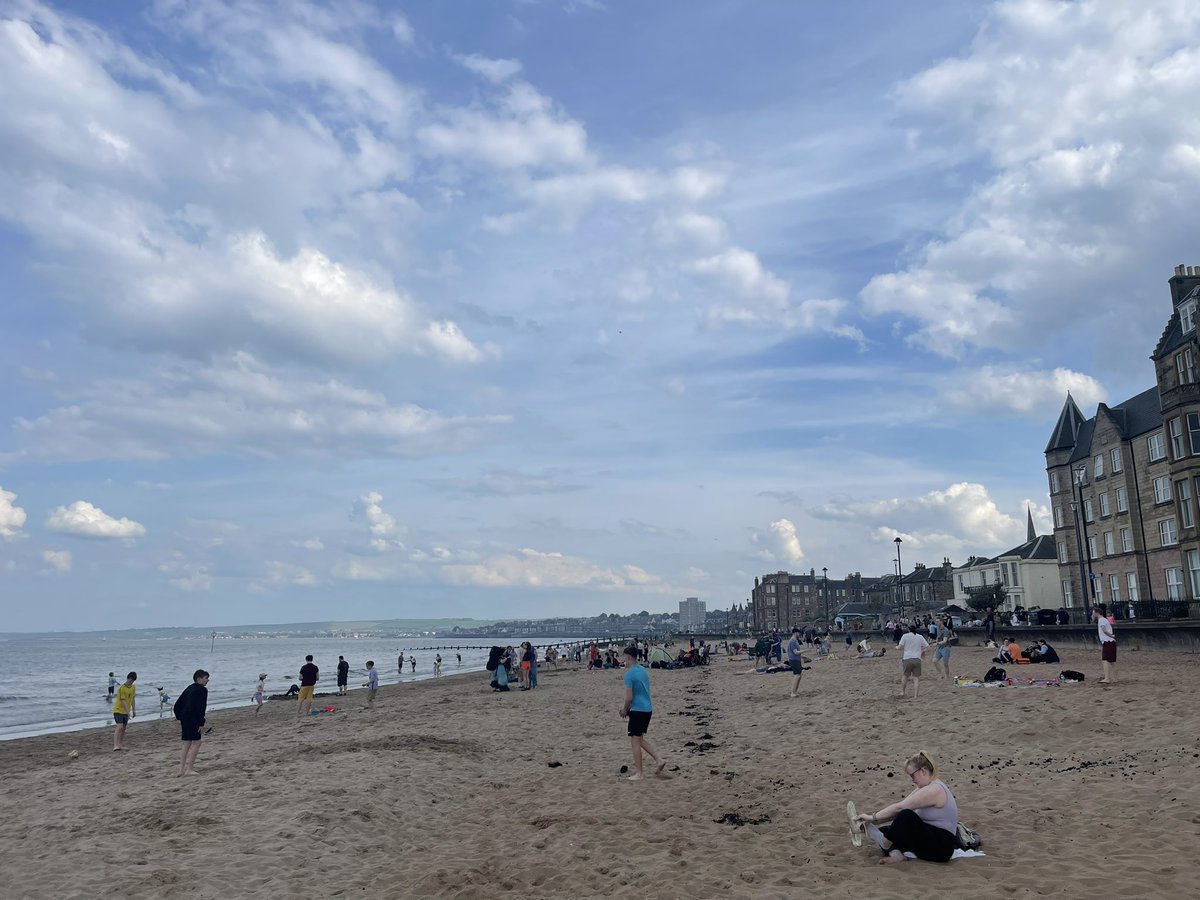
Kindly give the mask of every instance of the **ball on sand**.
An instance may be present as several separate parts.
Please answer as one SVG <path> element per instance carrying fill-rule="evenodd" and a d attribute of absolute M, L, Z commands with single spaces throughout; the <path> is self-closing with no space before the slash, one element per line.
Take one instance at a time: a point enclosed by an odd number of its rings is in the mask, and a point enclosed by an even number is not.
<path fill-rule="evenodd" d="M 74 760 L 79 757 L 79 750 L 71 750 L 68 755 L 70 759 Z"/>

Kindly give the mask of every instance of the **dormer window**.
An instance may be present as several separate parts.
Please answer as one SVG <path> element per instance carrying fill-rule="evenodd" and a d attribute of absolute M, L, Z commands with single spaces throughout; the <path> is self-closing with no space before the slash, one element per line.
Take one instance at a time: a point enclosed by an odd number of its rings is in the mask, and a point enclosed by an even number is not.
<path fill-rule="evenodd" d="M 1195 330 L 1195 319 L 1197 307 L 1197 301 L 1193 300 L 1189 300 L 1179 307 L 1182 331 L 1185 333 Z"/>

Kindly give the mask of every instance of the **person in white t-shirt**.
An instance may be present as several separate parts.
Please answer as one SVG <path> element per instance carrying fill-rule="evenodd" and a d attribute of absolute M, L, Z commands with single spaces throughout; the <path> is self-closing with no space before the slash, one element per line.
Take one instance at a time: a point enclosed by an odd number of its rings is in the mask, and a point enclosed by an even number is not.
<path fill-rule="evenodd" d="M 1112 624 L 1106 614 L 1106 608 L 1102 605 L 1093 608 L 1093 619 L 1097 625 L 1099 639 L 1102 652 L 1102 661 L 1103 677 L 1099 683 L 1104 684 L 1109 684 L 1117 682 L 1113 672 L 1116 662 L 1116 655 L 1117 645 Z"/>
<path fill-rule="evenodd" d="M 928 641 L 918 633 L 918 627 L 915 623 L 909 626 L 909 632 L 901 637 L 898 645 L 901 651 L 902 659 L 902 688 L 901 699 L 905 699 L 908 684 L 911 680 L 913 687 L 913 700 L 917 699 L 921 669 L 921 663 L 925 652 L 929 645 Z"/>

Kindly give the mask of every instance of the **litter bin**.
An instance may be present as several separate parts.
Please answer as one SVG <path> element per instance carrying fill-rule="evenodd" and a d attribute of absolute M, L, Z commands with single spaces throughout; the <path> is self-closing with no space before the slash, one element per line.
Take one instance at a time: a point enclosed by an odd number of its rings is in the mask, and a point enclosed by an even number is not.
<path fill-rule="evenodd" d="M 1050 609 L 1040 609 L 1036 611 L 1036 621 L 1039 626 L 1055 625 L 1057 621 L 1057 611 Z"/>

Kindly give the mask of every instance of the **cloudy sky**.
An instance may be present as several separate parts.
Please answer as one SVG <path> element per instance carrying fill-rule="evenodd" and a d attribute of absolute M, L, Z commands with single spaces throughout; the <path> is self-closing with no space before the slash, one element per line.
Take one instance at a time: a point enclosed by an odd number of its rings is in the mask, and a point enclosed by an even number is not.
<path fill-rule="evenodd" d="M 1154 384 L 1148 356 L 1171 311 L 1166 282 L 1175 263 L 1200 264 L 1193 218 L 1200 199 L 1200 5 L 1186 0 L 810 2 L 527 0 L 385 4 L 200 0 L 110 4 L 0 0 L 0 590 L 8 630 L 299 621 L 325 618 L 579 614 L 671 608 L 688 594 L 721 608 L 747 597 L 754 575 L 781 569 L 889 574 L 899 534 L 906 565 L 1001 551 L 1023 539 L 1026 503 L 1048 528 L 1042 451 L 1068 388 L 1088 412 Z"/>

